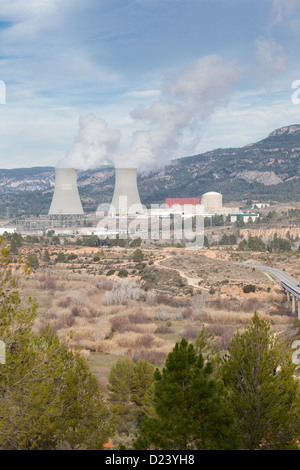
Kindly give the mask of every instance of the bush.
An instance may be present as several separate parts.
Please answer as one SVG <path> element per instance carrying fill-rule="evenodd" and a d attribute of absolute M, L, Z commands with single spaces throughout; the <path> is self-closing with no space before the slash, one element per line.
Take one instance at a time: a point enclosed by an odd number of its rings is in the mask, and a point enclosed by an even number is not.
<path fill-rule="evenodd" d="M 105 292 L 102 301 L 104 305 L 125 305 L 129 301 L 135 300 L 139 300 L 142 294 L 142 290 L 139 284 L 135 281 L 120 280 L 113 285 L 113 290 Z"/>
<path fill-rule="evenodd" d="M 161 325 L 162 326 L 158 326 L 154 332 L 156 334 L 165 334 L 174 333 L 174 330 L 171 328 L 167 326 Z"/>
<path fill-rule="evenodd" d="M 187 339 L 190 341 L 194 340 L 197 338 L 199 331 L 199 330 L 192 325 L 187 325 L 183 331 L 182 331 L 181 335 L 182 337 Z"/>
<path fill-rule="evenodd" d="M 63 299 L 58 302 L 58 306 L 62 308 L 66 308 L 69 307 L 72 301 L 73 300 L 69 297 L 65 298 L 67 299 Z"/>
<path fill-rule="evenodd" d="M 37 256 L 34 254 L 29 254 L 27 260 L 27 261 L 32 269 L 37 269 L 39 266 L 39 264 Z"/>
<path fill-rule="evenodd" d="M 252 284 L 249 284 L 243 287 L 243 292 L 246 293 L 255 292 L 256 290 L 256 286 Z"/>
<path fill-rule="evenodd" d="M 113 269 L 109 269 L 111 270 L 107 271 L 106 276 L 110 276 L 114 274 L 115 272 L 115 270 Z"/>
<path fill-rule="evenodd" d="M 46 290 L 53 290 L 57 289 L 56 281 L 54 277 L 46 277 L 44 276 L 39 279 L 40 281 L 40 288 Z"/>
<path fill-rule="evenodd" d="M 121 269 L 120 271 L 119 269 L 118 276 L 122 278 L 129 276 L 128 275 L 128 271 L 125 269 Z"/>
<path fill-rule="evenodd" d="M 139 263 L 143 261 L 144 257 L 144 255 L 141 249 L 139 248 L 137 248 L 134 252 L 132 256 L 134 262 L 135 262 Z"/>
<path fill-rule="evenodd" d="M 111 325 L 113 333 L 114 332 L 124 332 L 126 328 L 130 326 L 130 323 L 128 317 L 124 315 L 114 315 L 110 320 Z"/>
<path fill-rule="evenodd" d="M 59 252 L 57 258 L 56 257 L 56 262 L 65 262 L 66 260 L 65 254 L 63 252 Z"/>
<path fill-rule="evenodd" d="M 78 255 L 77 255 L 73 253 L 72 252 L 69 256 L 68 254 L 67 260 L 73 261 L 72 260 L 78 259 Z"/>
<path fill-rule="evenodd" d="M 166 359 L 167 355 L 165 352 L 159 351 L 152 349 L 143 349 L 141 350 L 136 352 L 132 358 L 135 363 L 139 360 L 144 360 L 149 362 L 152 364 L 159 366 L 164 366 L 165 364 Z"/>

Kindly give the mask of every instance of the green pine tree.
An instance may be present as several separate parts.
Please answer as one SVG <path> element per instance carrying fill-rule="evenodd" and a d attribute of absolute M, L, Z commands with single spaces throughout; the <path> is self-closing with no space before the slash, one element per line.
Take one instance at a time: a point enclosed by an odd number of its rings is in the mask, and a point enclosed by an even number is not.
<path fill-rule="evenodd" d="M 138 424 L 144 415 L 144 411 L 143 404 L 148 391 L 152 387 L 154 372 L 154 367 L 148 362 L 143 360 L 139 360 L 135 363 L 127 358 L 119 358 L 114 366 L 112 366 L 108 379 L 109 400 L 112 413 L 118 424 L 118 435 L 133 436 L 136 432 Z"/>
<path fill-rule="evenodd" d="M 154 388 L 154 407 L 156 418 L 150 408 L 152 417 L 146 417 L 141 423 L 139 436 L 134 445 L 136 449 L 182 450 L 205 449 L 233 449 L 237 447 L 237 440 L 232 431 L 233 423 L 233 416 L 226 399 L 226 394 L 221 381 L 215 378 L 212 363 L 204 360 L 202 354 L 198 354 L 193 346 L 184 339 L 176 344 L 173 350 L 168 356 L 165 367 L 162 372 L 156 369 Z"/>
<path fill-rule="evenodd" d="M 49 262 L 50 260 L 50 256 L 49 251 L 50 250 L 46 249 L 45 248 L 43 256 L 43 260 L 46 262 Z"/>
<path fill-rule="evenodd" d="M 231 344 L 228 357 L 224 367 L 225 381 L 231 389 L 231 400 L 237 419 L 236 424 L 238 432 L 242 440 L 242 447 L 247 450 L 262 449 L 291 449 L 298 448 L 300 407 L 299 383 L 294 376 L 295 367 L 291 359 L 292 354 L 289 347 L 270 331 L 270 325 L 255 313 L 251 323 L 243 333 L 236 333 Z"/>

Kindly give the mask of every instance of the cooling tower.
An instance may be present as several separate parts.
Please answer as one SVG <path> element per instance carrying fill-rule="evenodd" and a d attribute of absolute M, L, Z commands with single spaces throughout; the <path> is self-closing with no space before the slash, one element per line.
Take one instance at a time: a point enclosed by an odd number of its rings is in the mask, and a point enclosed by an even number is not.
<path fill-rule="evenodd" d="M 84 214 L 78 190 L 77 183 L 77 170 L 70 168 L 55 168 L 55 187 L 53 196 L 51 204 L 48 215 L 82 215 Z"/>
<path fill-rule="evenodd" d="M 206 213 L 218 213 L 219 210 L 222 209 L 222 194 L 215 192 L 206 192 L 202 197 L 202 203 L 204 207 Z"/>
<path fill-rule="evenodd" d="M 115 187 L 112 201 L 110 209 L 110 214 L 114 215 L 131 214 L 135 214 L 143 211 L 138 190 L 137 181 L 137 168 L 115 168 Z"/>

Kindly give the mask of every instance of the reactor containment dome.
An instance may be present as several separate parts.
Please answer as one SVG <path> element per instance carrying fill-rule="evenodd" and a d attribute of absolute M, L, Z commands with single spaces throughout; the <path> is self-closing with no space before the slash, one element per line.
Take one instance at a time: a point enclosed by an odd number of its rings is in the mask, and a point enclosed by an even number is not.
<path fill-rule="evenodd" d="M 206 213 L 217 213 L 222 209 L 223 203 L 222 198 L 222 194 L 215 192 L 206 192 L 202 197 L 202 204 L 204 205 L 204 209 Z"/>

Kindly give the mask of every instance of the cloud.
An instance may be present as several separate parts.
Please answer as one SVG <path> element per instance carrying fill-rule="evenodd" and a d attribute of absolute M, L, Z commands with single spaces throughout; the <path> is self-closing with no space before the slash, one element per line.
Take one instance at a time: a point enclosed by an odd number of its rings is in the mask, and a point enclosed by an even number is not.
<path fill-rule="evenodd" d="M 300 4 L 299 0 L 273 0 L 272 10 L 273 16 L 273 20 L 274 24 L 282 23 L 291 13 L 294 9 L 295 8 L 299 6 Z"/>
<path fill-rule="evenodd" d="M 281 46 L 273 40 L 263 37 L 255 39 L 256 55 L 262 66 L 271 74 L 276 74 L 284 72 L 286 69 L 286 65 L 287 59 L 284 54 Z"/>
<path fill-rule="evenodd" d="M 125 96 L 136 98 L 149 98 L 158 96 L 161 94 L 160 90 L 144 90 L 140 91 L 131 91 L 124 93 L 124 97 Z"/>
<path fill-rule="evenodd" d="M 161 92 L 162 99 L 156 100 L 149 106 L 141 105 L 131 111 L 130 115 L 134 121 L 137 130 L 133 133 L 131 141 L 125 148 L 117 148 L 121 133 L 108 131 L 107 123 L 103 119 L 90 115 L 80 118 L 80 130 L 73 147 L 64 160 L 58 164 L 83 169 L 96 167 L 108 159 L 113 162 L 116 167 L 136 167 L 142 170 L 148 170 L 153 167 L 162 166 L 171 158 L 179 147 L 183 134 L 187 132 L 191 135 L 191 141 L 196 142 L 199 135 L 199 129 L 204 120 L 211 116 L 216 109 L 225 104 L 235 84 L 245 76 L 245 70 L 236 63 L 225 60 L 218 56 L 214 55 L 202 58 L 192 63 L 176 76 L 170 79 L 163 84 Z M 155 89 L 154 96 L 158 94 Z"/>
<path fill-rule="evenodd" d="M 181 138 L 185 132 L 189 133 L 192 141 L 196 140 L 199 135 L 199 128 L 205 119 L 212 115 L 215 109 L 225 104 L 235 84 L 245 76 L 245 70 L 239 65 L 233 62 L 227 61 L 216 55 L 212 55 L 197 60 L 186 67 L 175 77 L 163 84 L 162 93 L 165 98 L 154 102 L 148 107 L 142 105 L 130 112 L 137 125 L 144 126 L 143 130 L 133 133 L 132 142 L 128 149 L 115 157 L 114 161 L 117 166 L 133 166 L 142 169 L 148 169 L 154 166 L 164 165 L 174 154 L 179 147 Z"/>

